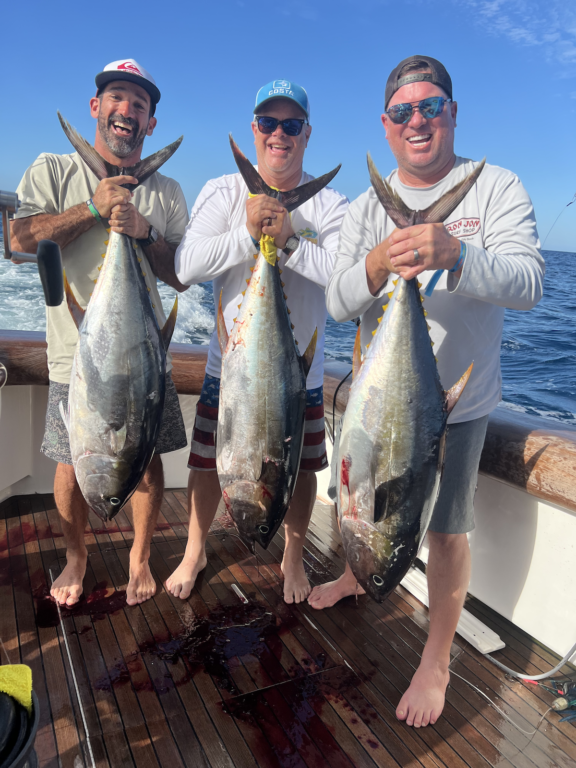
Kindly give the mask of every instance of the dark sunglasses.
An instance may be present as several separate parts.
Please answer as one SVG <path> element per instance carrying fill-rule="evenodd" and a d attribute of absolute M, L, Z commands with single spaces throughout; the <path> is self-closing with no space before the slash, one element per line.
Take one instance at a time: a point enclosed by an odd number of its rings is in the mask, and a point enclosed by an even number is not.
<path fill-rule="evenodd" d="M 255 119 L 258 125 L 259 131 L 264 134 L 270 134 L 274 133 L 280 124 L 285 134 L 291 136 L 296 136 L 300 134 L 304 125 L 308 121 L 303 119 L 292 118 L 281 120 L 268 116 L 256 116 Z"/>
<path fill-rule="evenodd" d="M 419 102 L 398 104 L 391 107 L 385 112 L 394 124 L 403 124 L 408 122 L 413 117 L 414 109 L 418 109 L 423 117 L 427 119 L 431 119 L 436 117 L 442 113 L 445 103 L 451 103 L 453 99 L 448 99 L 441 97 L 428 97 Z"/>

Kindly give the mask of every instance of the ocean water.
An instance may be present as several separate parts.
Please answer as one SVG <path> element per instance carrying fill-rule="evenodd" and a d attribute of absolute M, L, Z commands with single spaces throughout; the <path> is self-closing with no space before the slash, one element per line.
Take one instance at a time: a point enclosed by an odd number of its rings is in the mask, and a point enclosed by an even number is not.
<path fill-rule="evenodd" d="M 545 251 L 546 269 L 544 297 L 538 306 L 530 312 L 506 311 L 501 355 L 504 403 L 510 408 L 576 425 L 576 304 L 572 288 L 576 280 L 576 253 Z M 45 316 L 41 286 L 35 264 L 15 265 L 0 258 L 0 329 L 45 330 Z M 214 325 L 214 307 L 211 283 L 194 286 L 179 296 L 179 311 L 174 340 L 183 343 L 208 344 Z M 356 328 L 353 322 L 339 324 L 328 318 L 325 353 L 327 358 L 350 363 Z M 165 312 L 169 313 L 174 300 L 175 291 L 160 283 L 160 292 Z"/>

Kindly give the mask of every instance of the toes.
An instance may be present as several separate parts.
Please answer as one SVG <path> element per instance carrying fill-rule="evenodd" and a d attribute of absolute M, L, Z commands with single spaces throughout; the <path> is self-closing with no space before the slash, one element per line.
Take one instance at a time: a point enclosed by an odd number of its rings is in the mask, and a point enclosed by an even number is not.
<path fill-rule="evenodd" d="M 398 707 L 396 711 L 396 715 L 399 720 L 405 720 L 407 715 L 406 711 L 402 708 Z"/>

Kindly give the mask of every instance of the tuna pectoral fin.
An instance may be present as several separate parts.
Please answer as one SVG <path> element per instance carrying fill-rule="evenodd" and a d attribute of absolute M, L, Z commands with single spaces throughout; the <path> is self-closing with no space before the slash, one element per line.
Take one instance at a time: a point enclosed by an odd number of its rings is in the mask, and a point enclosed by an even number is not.
<path fill-rule="evenodd" d="M 404 503 L 412 485 L 413 481 L 413 475 L 412 471 L 409 467 L 403 474 L 398 477 L 392 478 L 379 484 L 375 490 L 374 517 L 374 523 L 380 522 L 385 520 L 394 513 L 399 511 Z"/>
<path fill-rule="evenodd" d="M 161 331 L 161 335 L 163 340 L 165 350 L 168 350 L 175 326 L 177 317 L 178 305 L 178 297 L 176 296 L 172 310 Z"/>
<path fill-rule="evenodd" d="M 317 329 L 315 329 L 314 333 L 309 343 L 309 344 L 302 357 L 303 368 L 304 370 L 304 375 L 307 377 L 312 364 L 315 352 L 317 340 Z"/>
<path fill-rule="evenodd" d="M 77 328 L 79 328 L 85 316 L 85 310 L 80 306 L 75 297 L 67 280 L 67 279 L 64 269 L 63 272 L 64 288 L 68 307 L 73 320 Z"/>
<path fill-rule="evenodd" d="M 449 415 L 456 405 L 470 377 L 473 367 L 473 362 L 467 370 L 451 389 L 445 392 L 447 412 Z"/>
<path fill-rule="evenodd" d="M 68 414 L 66 413 L 63 401 L 60 401 L 58 406 L 61 417 L 65 425 L 68 432 L 69 432 L 69 421 Z"/>
<path fill-rule="evenodd" d="M 229 337 L 226 326 L 222 308 L 222 291 L 221 289 L 217 314 L 217 334 L 222 355 L 224 355 L 228 342 Z"/>
<path fill-rule="evenodd" d="M 352 374 L 354 380 L 359 372 L 360 368 L 362 364 L 361 345 L 361 327 L 359 324 L 356 336 L 354 345 L 352 361 Z"/>

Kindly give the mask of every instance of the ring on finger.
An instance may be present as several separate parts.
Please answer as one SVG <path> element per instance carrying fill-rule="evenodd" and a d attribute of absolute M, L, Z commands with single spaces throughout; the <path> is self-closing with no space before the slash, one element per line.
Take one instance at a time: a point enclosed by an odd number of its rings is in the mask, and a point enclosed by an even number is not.
<path fill-rule="evenodd" d="M 419 253 L 418 249 L 413 249 L 414 259 L 416 261 L 420 260 L 419 259 Z"/>
<path fill-rule="evenodd" d="M 267 225 L 268 227 L 272 226 L 272 219 L 270 216 L 268 219 Z"/>

